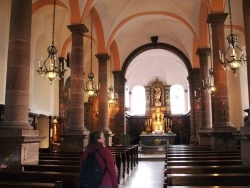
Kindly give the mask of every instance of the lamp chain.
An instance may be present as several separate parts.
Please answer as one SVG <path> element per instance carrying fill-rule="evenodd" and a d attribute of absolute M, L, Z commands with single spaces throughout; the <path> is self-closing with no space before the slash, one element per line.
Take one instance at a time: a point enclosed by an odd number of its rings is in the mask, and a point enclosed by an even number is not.
<path fill-rule="evenodd" d="M 110 83 L 112 86 L 112 64 L 111 51 L 110 52 Z"/>
<path fill-rule="evenodd" d="M 52 30 L 52 46 L 54 46 L 54 37 L 55 23 L 55 12 L 56 4 L 56 0 L 54 0 L 54 4 L 53 13 L 53 17 Z"/>
<path fill-rule="evenodd" d="M 230 34 L 232 34 L 233 33 L 232 22 L 231 7 L 230 0 L 228 0 L 229 12 L 230 28 Z"/>
<path fill-rule="evenodd" d="M 92 39 L 93 35 L 93 15 L 91 12 L 91 55 L 90 59 L 91 57 L 90 62 L 90 73 L 92 73 L 92 52 L 93 46 L 92 42 L 93 38 Z"/>

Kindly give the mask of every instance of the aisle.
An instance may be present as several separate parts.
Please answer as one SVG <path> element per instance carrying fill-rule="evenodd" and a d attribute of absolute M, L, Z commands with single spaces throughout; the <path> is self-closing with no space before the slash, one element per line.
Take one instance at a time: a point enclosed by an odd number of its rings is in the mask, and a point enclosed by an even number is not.
<path fill-rule="evenodd" d="M 162 188 L 164 183 L 164 167 L 165 161 L 163 156 L 157 156 L 153 158 L 152 159 L 152 155 L 147 154 L 149 155 L 142 154 L 138 165 L 132 172 L 128 177 L 126 177 L 125 181 L 119 185 L 119 188 Z"/>

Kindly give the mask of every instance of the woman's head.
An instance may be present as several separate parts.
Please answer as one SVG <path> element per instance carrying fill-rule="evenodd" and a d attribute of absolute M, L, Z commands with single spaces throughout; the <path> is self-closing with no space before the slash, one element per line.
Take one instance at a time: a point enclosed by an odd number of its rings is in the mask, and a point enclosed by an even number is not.
<path fill-rule="evenodd" d="M 103 132 L 100 130 L 96 130 L 98 131 L 94 131 L 89 134 L 89 144 L 96 144 L 100 143 L 101 144 L 105 144 L 105 138 Z"/>

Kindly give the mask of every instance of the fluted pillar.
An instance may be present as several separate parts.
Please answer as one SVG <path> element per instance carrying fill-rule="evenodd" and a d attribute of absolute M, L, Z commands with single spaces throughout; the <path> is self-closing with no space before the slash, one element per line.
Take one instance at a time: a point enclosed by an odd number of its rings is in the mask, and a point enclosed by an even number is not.
<path fill-rule="evenodd" d="M 214 94 L 213 101 L 214 116 L 213 118 L 214 122 L 212 130 L 211 145 L 212 149 L 217 151 L 232 150 L 236 150 L 237 148 L 236 141 L 231 133 L 235 133 L 237 131 L 230 121 L 229 106 L 228 82 L 227 73 L 222 67 L 219 61 L 219 50 L 223 52 L 225 51 L 225 41 L 224 26 L 224 22 L 227 16 L 227 13 L 215 13 L 208 15 L 208 23 L 211 23 L 212 31 L 212 39 L 214 70 L 214 83 L 216 90 Z"/>
<path fill-rule="evenodd" d="M 87 137 L 89 133 L 84 125 L 84 96 L 83 98 L 84 92 L 84 75 L 83 52 L 83 33 L 87 32 L 88 30 L 84 24 L 76 24 L 74 25 L 69 25 L 68 28 L 72 33 L 72 39 L 71 58 L 69 66 L 71 70 L 70 91 L 69 117 L 69 127 L 64 133 L 61 137 L 63 138 L 62 145 L 62 152 L 82 152 L 87 144 Z"/>
<path fill-rule="evenodd" d="M 39 142 L 43 139 L 39 135 L 39 130 L 32 130 L 33 128 L 29 123 L 28 119 L 29 117 L 29 96 L 30 74 L 30 56 L 31 26 L 32 4 L 32 0 L 12 0 L 11 9 L 8 56 L 7 63 L 6 93 L 5 98 L 5 110 L 3 126 L 0 126 L 0 164 L 6 165 L 6 171 L 21 171 L 21 165 L 28 164 L 38 164 Z"/>
<path fill-rule="evenodd" d="M 99 129 L 103 130 L 106 140 L 106 145 L 112 145 L 112 132 L 109 128 L 109 124 L 108 107 L 108 95 L 107 76 L 107 61 L 109 60 L 110 56 L 107 54 L 100 54 L 100 53 L 95 56 L 97 57 L 99 64 L 99 72 L 98 72 L 100 88 L 99 89 L 98 101 L 99 105 L 99 110 L 98 123 Z"/>
<path fill-rule="evenodd" d="M 201 85 L 201 97 L 200 101 L 201 105 L 201 125 L 198 132 L 199 132 L 200 138 L 200 145 L 211 145 L 211 137 L 207 134 L 211 131 L 212 125 L 212 120 L 211 101 L 211 93 L 207 92 L 204 91 L 204 88 L 202 88 L 202 84 Z M 203 79 L 204 82 L 208 77 L 209 79 L 208 62 L 208 57 L 210 54 L 210 48 L 199 48 L 196 53 L 199 55 L 200 67 L 200 82 L 201 84 Z"/>

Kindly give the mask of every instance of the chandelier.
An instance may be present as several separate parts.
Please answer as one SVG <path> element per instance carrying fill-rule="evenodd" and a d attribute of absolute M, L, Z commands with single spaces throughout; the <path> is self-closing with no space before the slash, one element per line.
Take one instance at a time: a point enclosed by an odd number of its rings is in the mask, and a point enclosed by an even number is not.
<path fill-rule="evenodd" d="M 207 92 L 211 93 L 215 91 L 216 89 L 214 85 L 213 71 L 213 67 L 211 65 L 211 68 L 209 70 L 209 77 L 204 80 L 202 80 L 202 86 L 205 91 L 206 92 Z"/>
<path fill-rule="evenodd" d="M 42 58 L 40 59 L 42 60 L 38 61 L 38 68 L 37 72 L 39 73 L 41 79 L 43 76 L 44 78 L 47 77 L 51 82 L 54 80 L 63 78 L 65 70 L 64 67 L 64 61 L 59 61 L 57 57 L 56 56 L 57 52 L 57 48 L 54 45 L 54 37 L 55 19 L 55 14 L 56 0 L 54 0 L 53 15 L 52 34 L 52 45 L 47 48 L 48 55 L 47 60 L 46 58 L 44 62 Z"/>
<path fill-rule="evenodd" d="M 237 35 L 233 34 L 232 21 L 231 9 L 230 0 L 228 0 L 229 11 L 230 29 L 230 33 L 226 38 L 228 42 L 228 47 L 224 53 L 221 53 L 219 50 L 219 59 L 224 69 L 225 70 L 229 70 L 231 69 L 233 73 L 237 76 L 236 71 L 241 68 L 243 63 L 246 63 L 246 57 L 242 49 L 237 45 L 238 37 Z M 239 55 L 239 56 L 237 55 L 238 53 Z"/>
<path fill-rule="evenodd" d="M 214 92 L 216 89 L 214 85 L 214 78 L 213 65 L 212 50 L 210 50 L 210 60 L 211 66 L 209 70 L 208 69 L 208 73 L 209 77 L 207 78 L 204 79 L 206 80 L 202 80 L 202 86 L 205 92 L 209 92 L 210 93 Z M 211 38 L 210 25 L 208 24 L 209 39 L 210 49 L 212 49 L 212 43 Z"/>
<path fill-rule="evenodd" d="M 93 37 L 92 39 L 93 31 L 93 25 L 92 21 L 93 19 L 91 14 L 91 46 L 90 67 L 90 73 L 88 75 L 88 81 L 86 82 L 84 90 L 85 90 L 85 94 L 89 96 L 98 95 L 98 91 L 96 82 L 94 80 L 94 73 L 92 71 L 92 50 L 93 46 L 92 41 Z"/>
<path fill-rule="evenodd" d="M 111 72 L 112 62 L 110 57 L 110 82 L 111 84 L 109 88 L 108 89 L 108 101 L 110 104 L 115 103 L 118 98 L 118 94 L 114 92 L 114 87 L 112 85 L 112 70 Z"/>

